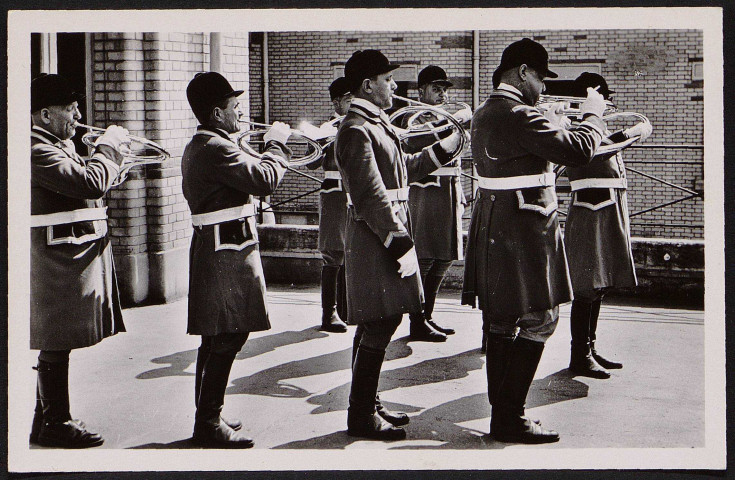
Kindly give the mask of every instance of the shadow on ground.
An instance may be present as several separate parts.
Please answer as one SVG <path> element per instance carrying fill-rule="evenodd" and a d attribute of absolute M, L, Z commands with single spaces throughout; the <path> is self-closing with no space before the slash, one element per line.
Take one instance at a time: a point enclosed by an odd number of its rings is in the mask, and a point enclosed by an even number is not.
<path fill-rule="evenodd" d="M 324 337 L 328 335 L 313 327 L 299 331 L 287 331 L 276 334 L 249 339 L 236 357 L 236 361 L 250 358 L 270 352 L 280 347 L 304 342 Z M 197 350 L 192 349 L 152 359 L 151 362 L 155 364 L 162 364 L 167 366 L 146 371 L 137 375 L 136 379 L 149 379 L 173 376 L 193 376 L 193 374 L 185 371 L 196 362 Z"/>
<path fill-rule="evenodd" d="M 392 449 L 503 449 L 507 444 L 493 440 L 488 434 L 489 428 L 490 407 L 485 392 L 460 398 L 427 409 L 416 415 L 412 415 L 410 424 L 406 427 L 408 440 L 415 441 L 419 440 L 435 442 L 431 445 L 406 445 L 399 442 Z M 579 398 L 587 396 L 589 386 L 573 378 L 568 370 L 564 369 L 546 377 L 534 381 L 529 392 L 527 409 Z M 346 431 L 340 431 L 317 437 L 287 443 L 274 447 L 278 449 L 343 449 L 355 442 L 365 440 L 347 435 Z M 482 431 L 467 427 L 460 424 L 486 419 L 487 430 Z M 463 356 L 466 352 L 460 356 L 460 364 L 464 361 L 471 365 L 472 361 Z M 467 364 L 453 373 L 466 369 Z M 395 404 L 388 404 L 391 408 L 395 408 Z"/>

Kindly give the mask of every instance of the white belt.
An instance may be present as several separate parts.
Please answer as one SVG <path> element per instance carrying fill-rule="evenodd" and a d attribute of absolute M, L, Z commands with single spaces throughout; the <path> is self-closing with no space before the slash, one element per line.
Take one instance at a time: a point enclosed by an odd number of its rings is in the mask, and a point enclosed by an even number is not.
<path fill-rule="evenodd" d="M 31 227 L 44 227 L 86 221 L 103 220 L 107 219 L 107 207 L 96 207 L 94 208 L 86 208 L 69 211 L 58 212 L 49 214 L 31 215 Z"/>
<path fill-rule="evenodd" d="M 457 177 L 461 175 L 461 167 L 457 166 L 458 167 L 441 167 L 430 174 L 436 176 L 444 176 Z"/>
<path fill-rule="evenodd" d="M 341 176 L 339 171 L 325 171 L 324 174 L 324 179 L 332 179 L 341 180 Z"/>
<path fill-rule="evenodd" d="M 225 209 L 191 216 L 191 219 L 193 226 L 198 227 L 209 225 L 217 224 L 246 217 L 255 216 L 255 208 L 253 204 L 246 204 L 244 205 Z"/>
<path fill-rule="evenodd" d="M 627 178 L 586 178 L 584 179 L 574 180 L 570 181 L 571 190 L 574 191 L 590 188 L 610 188 L 627 189 Z"/>
<path fill-rule="evenodd" d="M 479 177 L 479 187 L 490 190 L 513 190 L 525 188 L 541 187 L 554 186 L 556 181 L 556 175 L 552 172 L 542 174 L 495 178 L 485 177 Z"/>
<path fill-rule="evenodd" d="M 394 189 L 387 189 L 386 191 L 388 198 L 391 202 L 400 201 L 407 201 L 408 199 L 409 189 L 406 187 L 402 188 Z M 347 204 L 352 205 L 351 197 L 347 192 Z"/>

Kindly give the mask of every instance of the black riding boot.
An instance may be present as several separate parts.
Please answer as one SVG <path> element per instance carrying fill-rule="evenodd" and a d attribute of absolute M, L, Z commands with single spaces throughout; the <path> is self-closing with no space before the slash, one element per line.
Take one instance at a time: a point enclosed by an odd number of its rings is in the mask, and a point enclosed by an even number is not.
<path fill-rule="evenodd" d="M 571 336 L 571 352 L 569 370 L 577 375 L 601 379 L 607 379 L 611 375 L 599 365 L 591 355 L 590 342 L 590 326 L 591 304 L 578 300 L 574 300 L 572 304 L 570 320 Z"/>
<path fill-rule="evenodd" d="M 210 350 L 202 346 L 199 346 L 196 363 L 195 384 L 195 408 L 198 404 L 201 385 L 202 374 L 206 360 L 209 354 Z M 221 420 L 234 430 L 237 431 L 242 428 L 242 421 L 235 419 L 227 419 L 221 416 Z"/>
<path fill-rule="evenodd" d="M 359 345 L 353 366 L 353 373 L 349 400 L 348 417 L 347 421 L 348 427 L 347 433 L 352 436 L 381 440 L 400 440 L 406 438 L 406 432 L 402 428 L 396 427 L 385 421 L 376 412 L 375 404 L 380 372 L 385 352 Z"/>
<path fill-rule="evenodd" d="M 340 318 L 337 312 L 337 283 L 340 270 L 340 266 L 323 265 L 321 275 L 321 286 L 322 316 L 321 329 L 328 332 L 341 333 L 347 331 L 347 326 Z"/>
<path fill-rule="evenodd" d="M 498 392 L 507 372 L 508 364 L 510 360 L 510 355 L 514 341 L 514 337 L 491 333 L 486 335 L 486 371 L 488 386 L 488 397 L 490 405 L 494 405 L 497 398 Z"/>
<path fill-rule="evenodd" d="M 424 294 L 425 298 L 424 311 L 424 316 L 427 324 L 437 331 L 446 335 L 451 335 L 455 333 L 454 329 L 446 327 L 442 327 L 432 320 L 433 312 L 437 295 L 444 277 L 435 275 L 427 275 L 424 281 Z"/>
<path fill-rule="evenodd" d="M 376 392 L 375 401 L 375 408 L 377 413 L 385 420 L 395 426 L 402 426 L 406 425 L 410 422 L 410 418 L 405 412 L 393 412 L 383 405 L 378 394 Z M 356 336 L 353 341 L 352 358 L 352 366 L 354 366 L 355 357 L 357 353 L 360 341 L 360 338 Z"/>
<path fill-rule="evenodd" d="M 37 444 L 45 446 L 67 448 L 87 448 L 101 445 L 104 441 L 100 435 L 87 431 L 85 425 L 77 420 L 72 420 L 69 410 L 68 377 L 68 362 L 54 363 L 39 360 L 37 368 L 38 372 L 38 394 L 40 398 L 43 419 L 38 431 Z"/>
<path fill-rule="evenodd" d="M 36 405 L 34 411 L 34 416 L 33 418 L 31 432 L 29 436 L 29 442 L 34 444 L 38 443 L 38 437 L 41 427 L 43 423 L 43 409 L 40 396 L 39 388 L 37 382 L 36 395 Z"/>
<path fill-rule="evenodd" d="M 545 429 L 535 422 L 525 416 L 525 401 L 544 348 L 544 344 L 519 337 L 515 339 L 510 350 L 510 357 L 505 377 L 500 386 L 493 404 L 491 422 L 491 434 L 497 441 L 529 444 L 554 442 L 560 440 L 557 432 Z M 488 342 L 488 353 L 492 347 Z"/>
<path fill-rule="evenodd" d="M 223 406 L 225 393 L 234 357 L 222 355 L 210 352 L 204 365 L 202 373 L 199 398 L 196 412 L 193 439 L 195 443 L 203 447 L 212 448 L 249 448 L 253 446 L 253 440 L 235 431 L 220 419 Z"/>
<path fill-rule="evenodd" d="M 602 299 L 598 299 L 591 305 L 590 328 L 590 332 L 589 334 L 591 355 L 598 364 L 607 369 L 621 369 L 624 365 L 618 362 L 612 361 L 600 355 L 596 350 L 595 346 L 596 336 L 596 332 L 600 309 Z"/>
<path fill-rule="evenodd" d="M 426 321 L 423 313 L 409 313 L 410 325 L 410 340 L 415 341 L 421 341 L 437 343 L 446 341 L 447 337 L 445 334 L 438 331 Z"/>

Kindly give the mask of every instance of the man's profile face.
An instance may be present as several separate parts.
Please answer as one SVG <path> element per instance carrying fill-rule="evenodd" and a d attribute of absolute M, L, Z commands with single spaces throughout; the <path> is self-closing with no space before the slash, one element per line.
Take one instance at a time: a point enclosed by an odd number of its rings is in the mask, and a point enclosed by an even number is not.
<path fill-rule="evenodd" d="M 448 93 L 449 87 L 447 86 L 434 83 L 430 83 L 419 89 L 420 96 L 419 100 L 424 103 L 431 105 L 439 105 L 447 102 L 448 98 Z"/>
<path fill-rule="evenodd" d="M 539 73 L 532 67 L 526 67 L 526 80 L 524 83 L 526 90 L 524 93 L 534 104 L 538 101 L 540 95 L 545 91 L 544 76 Z"/>
<path fill-rule="evenodd" d="M 62 140 L 67 140 L 73 137 L 75 133 L 77 121 L 81 119 L 82 115 L 78 107 L 78 102 L 74 100 L 71 104 L 50 106 L 42 110 L 42 116 L 44 124 L 39 126 L 41 126 Z"/>
<path fill-rule="evenodd" d="M 392 94 L 397 88 L 397 84 L 393 81 L 393 72 L 388 72 L 368 79 L 367 83 L 362 84 L 367 86 L 366 88 L 366 92 L 369 96 L 370 101 L 382 109 L 389 109 L 392 105 Z"/>
<path fill-rule="evenodd" d="M 334 106 L 335 112 L 339 115 L 345 115 L 349 109 L 351 102 L 353 98 L 352 94 L 348 94 L 338 97 L 332 100 Z"/>
<path fill-rule="evenodd" d="M 229 133 L 234 133 L 238 132 L 240 127 L 239 123 L 240 111 L 240 105 L 237 97 L 229 97 L 227 101 L 225 108 L 221 108 L 222 115 L 220 121 L 222 129 Z"/>

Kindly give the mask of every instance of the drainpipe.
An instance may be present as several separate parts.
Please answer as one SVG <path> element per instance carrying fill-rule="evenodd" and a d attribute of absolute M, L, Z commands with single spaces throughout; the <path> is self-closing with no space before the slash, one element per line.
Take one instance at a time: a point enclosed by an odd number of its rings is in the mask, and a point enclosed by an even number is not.
<path fill-rule="evenodd" d="M 41 65 L 40 70 L 41 73 L 54 74 L 58 74 L 57 45 L 57 38 L 56 33 L 41 33 L 40 36 L 40 61 Z"/>
<path fill-rule="evenodd" d="M 473 75 L 472 84 L 472 94 L 473 110 L 477 109 L 479 105 L 480 74 L 479 70 L 480 66 L 480 30 L 474 30 L 473 33 L 472 68 Z"/>
<path fill-rule="evenodd" d="M 211 32 L 210 35 L 210 70 L 214 72 L 222 73 L 223 56 L 222 45 L 222 37 L 221 33 L 217 32 Z"/>
<path fill-rule="evenodd" d="M 264 123 L 270 124 L 270 113 L 269 90 L 269 72 L 268 65 L 269 61 L 268 50 L 268 33 L 264 31 L 263 38 L 263 54 L 262 52 L 263 63 L 262 67 L 263 71 L 263 93 Z"/>

